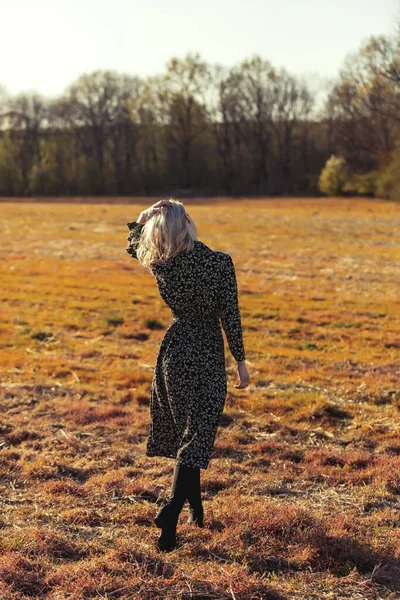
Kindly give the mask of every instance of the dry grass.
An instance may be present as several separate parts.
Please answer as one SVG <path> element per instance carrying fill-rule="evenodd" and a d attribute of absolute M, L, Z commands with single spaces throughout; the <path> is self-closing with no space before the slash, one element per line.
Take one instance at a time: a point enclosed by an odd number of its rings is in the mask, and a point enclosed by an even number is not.
<path fill-rule="evenodd" d="M 186 507 L 179 522 L 179 548 L 167 555 L 156 552 L 155 543 L 159 533 L 152 521 L 159 503 L 169 490 L 174 460 L 144 456 L 149 419 L 149 390 L 157 349 L 170 320 L 170 312 L 159 296 L 153 278 L 125 253 L 126 222 L 136 219 L 144 204 L 2 203 L 1 267 L 0 444 L 1 480 L 0 599 L 215 599 L 395 599 L 400 591 L 400 536 L 399 532 L 400 456 L 399 422 L 400 378 L 400 298 L 399 293 L 400 205 L 360 199 L 265 200 L 185 202 L 198 226 L 200 239 L 213 248 L 229 252 L 236 264 L 248 365 L 252 380 L 246 391 L 234 390 L 235 364 L 226 346 L 229 392 L 210 467 L 201 473 L 207 527 L 201 530 L 186 523 Z"/>

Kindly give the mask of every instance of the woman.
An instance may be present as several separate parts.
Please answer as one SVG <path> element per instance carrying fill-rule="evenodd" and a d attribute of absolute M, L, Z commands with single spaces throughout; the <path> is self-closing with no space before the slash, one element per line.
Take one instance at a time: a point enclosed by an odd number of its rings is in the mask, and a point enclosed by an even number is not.
<path fill-rule="evenodd" d="M 158 549 L 169 551 L 176 547 L 176 527 L 179 515 L 187 498 L 191 511 L 188 521 L 203 527 L 203 510 L 200 487 L 200 468 L 207 470 L 227 392 L 224 346 L 221 324 L 226 334 L 231 353 L 238 363 L 239 382 L 234 386 L 239 390 L 249 385 L 249 375 L 246 367 L 235 269 L 230 254 L 211 249 L 197 238 L 197 227 L 179 200 L 165 198 L 140 213 L 138 220 L 128 224 L 129 230 L 127 252 L 149 270 L 155 278 L 159 294 L 171 309 L 173 318 L 160 345 L 151 387 L 150 402 L 151 422 L 146 451 L 146 456 L 163 456 L 176 458 L 173 481 L 168 501 L 159 510 L 154 521 L 162 531 L 158 541 Z"/>

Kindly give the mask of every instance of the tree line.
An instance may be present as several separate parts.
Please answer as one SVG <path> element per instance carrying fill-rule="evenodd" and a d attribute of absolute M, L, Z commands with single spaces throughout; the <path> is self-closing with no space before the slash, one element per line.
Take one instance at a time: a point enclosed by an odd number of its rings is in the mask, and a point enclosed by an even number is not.
<path fill-rule="evenodd" d="M 208 64 L 197 54 L 170 59 L 163 74 L 145 79 L 109 71 L 99 71 L 82 75 L 58 98 L 51 100 L 34 93 L 11 96 L 0 90 L 0 194 L 4 196 L 43 195 L 148 195 L 156 194 L 301 195 L 324 193 L 362 193 L 395 196 L 400 190 L 396 166 L 399 162 L 400 80 L 400 35 L 371 37 L 357 53 L 348 57 L 336 81 L 331 83 L 324 106 L 318 107 L 310 84 L 256 55 L 230 68 Z"/>

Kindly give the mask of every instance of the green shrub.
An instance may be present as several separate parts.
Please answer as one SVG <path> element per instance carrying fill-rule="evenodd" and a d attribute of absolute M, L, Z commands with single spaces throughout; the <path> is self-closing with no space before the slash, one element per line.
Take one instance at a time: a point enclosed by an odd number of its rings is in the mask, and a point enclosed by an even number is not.
<path fill-rule="evenodd" d="M 400 144 L 397 150 L 392 155 L 392 159 L 385 169 L 380 174 L 377 179 L 377 187 L 376 191 L 377 195 L 398 202 L 400 201 Z"/>
<path fill-rule="evenodd" d="M 326 195 L 333 196 L 352 195 L 367 196 L 383 195 L 378 193 L 378 186 L 379 180 L 383 175 L 377 170 L 372 171 L 360 174 L 352 173 L 348 167 L 344 158 L 332 155 L 322 171 L 319 180 L 319 188 L 322 193 Z"/>
<path fill-rule="evenodd" d="M 346 185 L 350 179 L 350 174 L 344 158 L 332 155 L 326 163 L 324 168 L 321 173 L 318 181 L 319 189 L 322 193 L 328 196 L 339 196 L 344 194 Z"/>
<path fill-rule="evenodd" d="M 379 171 L 375 170 L 364 174 L 354 174 L 349 176 L 349 180 L 344 186 L 344 192 L 351 194 L 363 196 L 375 196 L 376 194 L 377 183 L 379 175 Z"/>

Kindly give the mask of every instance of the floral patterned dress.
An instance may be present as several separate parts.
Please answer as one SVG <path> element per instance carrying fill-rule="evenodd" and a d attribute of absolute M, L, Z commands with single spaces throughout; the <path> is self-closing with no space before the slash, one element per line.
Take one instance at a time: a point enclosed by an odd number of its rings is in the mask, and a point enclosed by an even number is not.
<path fill-rule="evenodd" d="M 154 265 L 151 270 L 162 298 L 171 309 L 173 318 L 167 329 L 158 351 L 150 395 L 150 406 L 151 420 L 146 452 L 146 456 L 162 456 L 176 458 L 176 462 L 192 467 L 208 468 L 216 435 L 227 393 L 224 345 L 221 324 L 225 332 L 231 353 L 237 361 L 243 361 L 245 357 L 235 269 L 231 256 L 221 251 L 214 251 L 199 240 L 195 240 L 193 250 L 175 256 L 162 265 Z M 127 224 L 130 230 L 126 251 L 137 260 L 136 251 L 143 224 L 133 222 Z"/>

